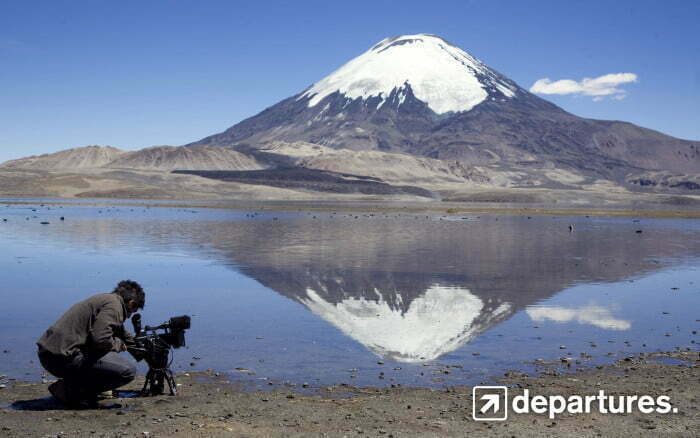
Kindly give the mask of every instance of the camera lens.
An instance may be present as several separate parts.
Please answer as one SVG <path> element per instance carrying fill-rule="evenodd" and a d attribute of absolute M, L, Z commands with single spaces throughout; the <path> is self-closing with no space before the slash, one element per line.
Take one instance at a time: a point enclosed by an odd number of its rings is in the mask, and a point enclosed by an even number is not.
<path fill-rule="evenodd" d="M 185 330 L 190 328 L 190 316 L 186 315 L 179 316 L 170 318 L 169 325 L 172 330 Z"/>

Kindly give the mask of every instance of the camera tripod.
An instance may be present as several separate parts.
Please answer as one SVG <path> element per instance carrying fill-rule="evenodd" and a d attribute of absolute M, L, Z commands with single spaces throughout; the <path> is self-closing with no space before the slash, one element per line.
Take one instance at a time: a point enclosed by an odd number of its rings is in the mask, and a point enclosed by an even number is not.
<path fill-rule="evenodd" d="M 174 396 L 178 395 L 175 376 L 168 366 L 164 368 L 149 368 L 144 385 L 141 391 L 141 395 L 144 396 L 158 395 L 163 394 L 164 388 L 164 382 L 167 381 L 170 391 L 170 395 Z"/>
<path fill-rule="evenodd" d="M 141 396 L 163 395 L 166 381 L 172 396 L 178 395 L 177 385 L 174 374 L 170 368 L 169 356 L 173 349 L 185 346 L 185 340 L 184 331 L 190 328 L 190 317 L 186 315 L 170 318 L 169 322 L 154 327 L 146 326 L 142 331 L 141 320 L 141 315 L 137 313 L 132 316 L 132 321 L 136 334 L 132 345 L 128 347 L 128 351 L 132 354 L 137 361 L 145 360 L 149 367 L 145 382 L 141 392 Z M 157 330 L 163 330 L 163 333 L 158 333 Z"/>

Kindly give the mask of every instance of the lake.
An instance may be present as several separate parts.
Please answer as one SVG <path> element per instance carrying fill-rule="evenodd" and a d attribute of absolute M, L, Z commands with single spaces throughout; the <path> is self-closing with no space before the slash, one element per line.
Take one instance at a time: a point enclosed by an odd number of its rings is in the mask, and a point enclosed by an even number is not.
<path fill-rule="evenodd" d="M 122 279 L 139 281 L 147 292 L 143 321 L 152 325 L 182 314 L 192 315 L 192 327 L 187 333 L 187 347 L 175 351 L 173 366 L 176 371 L 213 369 L 253 387 L 284 384 L 414 385 L 436 387 L 484 382 L 509 370 L 537 371 L 536 359 L 560 363 L 563 357 L 571 358 L 568 369 L 594 366 L 638 352 L 698 348 L 700 324 L 700 220 L 504 215 L 491 214 L 471 215 L 240 210 L 166 205 L 151 207 L 140 202 L 22 200 L 0 200 L 0 296 L 4 310 L 0 325 L 0 375 L 26 380 L 40 380 L 42 371 L 35 356 L 35 340 L 72 304 L 95 293 L 108 292 Z"/>

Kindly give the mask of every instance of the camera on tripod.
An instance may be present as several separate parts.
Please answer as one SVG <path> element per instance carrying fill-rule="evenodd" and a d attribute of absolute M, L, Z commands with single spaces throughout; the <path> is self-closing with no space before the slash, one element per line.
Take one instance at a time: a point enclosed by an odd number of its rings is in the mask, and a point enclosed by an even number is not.
<path fill-rule="evenodd" d="M 171 350 L 185 346 L 185 330 L 190 329 L 190 317 L 186 315 L 170 318 L 168 322 L 153 327 L 147 325 L 142 328 L 141 321 L 141 315 L 137 313 L 131 318 L 135 333 L 133 345 L 128 345 L 127 349 L 137 361 L 145 360 L 149 367 L 145 382 L 140 394 L 144 396 L 163 394 L 166 381 L 171 395 L 177 395 L 177 387 L 174 375 L 170 368 L 171 361 L 170 356 Z"/>

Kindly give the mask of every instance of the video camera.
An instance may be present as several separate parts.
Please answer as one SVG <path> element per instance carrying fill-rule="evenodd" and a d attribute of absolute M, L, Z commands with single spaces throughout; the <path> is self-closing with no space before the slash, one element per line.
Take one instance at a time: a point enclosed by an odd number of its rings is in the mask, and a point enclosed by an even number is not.
<path fill-rule="evenodd" d="M 171 362 L 170 355 L 171 349 L 185 346 L 185 330 L 190 328 L 190 317 L 186 315 L 174 317 L 167 322 L 157 326 L 146 326 L 142 328 L 140 314 L 136 313 L 131 318 L 135 333 L 133 345 L 127 345 L 127 349 L 137 361 L 145 360 L 149 367 L 145 382 L 141 392 L 143 396 L 163 394 L 164 385 L 167 380 L 171 395 L 177 395 L 177 387 L 174 375 L 169 367 Z M 159 329 L 163 332 L 158 333 Z"/>

